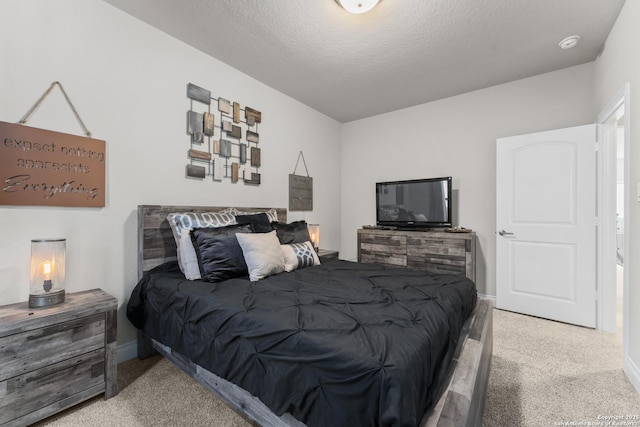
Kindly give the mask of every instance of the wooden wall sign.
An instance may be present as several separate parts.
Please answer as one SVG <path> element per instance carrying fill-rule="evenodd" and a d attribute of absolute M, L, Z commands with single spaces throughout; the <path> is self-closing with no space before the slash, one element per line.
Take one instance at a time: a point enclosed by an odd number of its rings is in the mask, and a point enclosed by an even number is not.
<path fill-rule="evenodd" d="M 289 211 L 313 211 L 313 179 L 309 174 L 302 150 L 300 151 L 294 169 L 293 174 L 289 174 Z M 307 176 L 296 175 L 296 172 L 300 159 L 302 159 Z"/>
<path fill-rule="evenodd" d="M 309 211 L 313 210 L 313 179 L 312 177 L 290 174 L 289 177 L 289 211 Z"/>
<path fill-rule="evenodd" d="M 105 182 L 105 172 L 106 150 L 105 141 L 0 121 L 0 205 L 88 207 L 104 207 L 106 187 Z"/>

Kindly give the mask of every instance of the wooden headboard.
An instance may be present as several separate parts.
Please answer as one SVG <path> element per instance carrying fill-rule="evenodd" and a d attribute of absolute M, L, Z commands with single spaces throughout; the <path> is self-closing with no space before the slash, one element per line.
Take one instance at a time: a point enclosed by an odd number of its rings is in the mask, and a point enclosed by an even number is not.
<path fill-rule="evenodd" d="M 169 224 L 167 220 L 167 215 L 173 213 L 194 212 L 198 213 L 209 212 L 216 212 L 230 208 L 228 207 L 192 206 L 138 205 L 138 280 L 142 277 L 143 273 L 161 264 L 177 260 L 176 244 Z M 252 212 L 262 212 L 272 209 L 276 209 L 279 222 L 287 223 L 287 210 L 283 208 L 236 207 L 239 211 Z"/>

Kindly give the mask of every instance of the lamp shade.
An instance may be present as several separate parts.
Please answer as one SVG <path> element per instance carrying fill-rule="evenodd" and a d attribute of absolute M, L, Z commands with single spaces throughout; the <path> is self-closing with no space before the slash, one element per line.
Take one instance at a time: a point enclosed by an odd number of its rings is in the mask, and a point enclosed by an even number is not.
<path fill-rule="evenodd" d="M 317 250 L 319 249 L 320 235 L 320 228 L 319 224 L 308 224 L 308 228 L 309 234 L 313 247 Z"/>
<path fill-rule="evenodd" d="M 58 304 L 63 303 L 65 298 L 65 275 L 66 239 L 32 239 L 31 244 L 30 279 L 29 308 L 45 307 Z"/>
<path fill-rule="evenodd" d="M 380 0 L 336 0 L 337 3 L 350 13 L 359 14 L 367 12 L 374 8 Z"/>

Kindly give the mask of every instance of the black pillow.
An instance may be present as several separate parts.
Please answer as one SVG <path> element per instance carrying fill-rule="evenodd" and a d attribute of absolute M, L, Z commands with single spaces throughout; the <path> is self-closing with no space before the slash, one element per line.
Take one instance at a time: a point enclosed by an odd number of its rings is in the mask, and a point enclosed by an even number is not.
<path fill-rule="evenodd" d="M 309 235 L 306 221 L 302 220 L 300 221 L 296 221 L 288 224 L 275 222 L 272 225 L 276 232 L 278 238 L 281 244 L 303 243 L 311 240 Z"/>
<path fill-rule="evenodd" d="M 248 275 L 248 270 L 244 258 L 242 250 L 236 238 L 236 233 L 252 233 L 251 225 L 247 224 L 245 225 L 234 225 L 216 228 L 196 228 L 191 231 L 192 240 L 196 253 L 201 274 L 202 280 L 213 282 L 218 282 L 226 280 L 230 278 L 244 276 Z"/>
<path fill-rule="evenodd" d="M 251 224 L 253 231 L 257 233 L 262 233 L 271 232 L 273 229 L 271 225 L 270 221 L 266 213 L 257 213 L 259 214 L 237 215 L 235 216 L 237 224 Z"/>

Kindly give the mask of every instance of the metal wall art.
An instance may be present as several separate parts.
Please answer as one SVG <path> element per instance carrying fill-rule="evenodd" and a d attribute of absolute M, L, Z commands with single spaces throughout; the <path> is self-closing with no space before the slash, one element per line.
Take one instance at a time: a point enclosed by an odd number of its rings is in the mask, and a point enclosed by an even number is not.
<path fill-rule="evenodd" d="M 227 179 L 232 183 L 242 182 L 246 185 L 259 185 L 261 180 L 259 169 L 261 165 L 261 148 L 259 148 L 259 137 L 258 126 L 262 119 L 261 112 L 249 107 L 241 108 L 241 104 L 222 98 L 211 98 L 211 92 L 188 82 L 187 89 L 187 96 L 190 100 L 190 108 L 187 112 L 186 131 L 190 138 L 188 156 L 189 162 L 186 167 L 186 177 L 193 179 L 205 179 L 210 178 L 214 181 L 222 181 Z"/>

